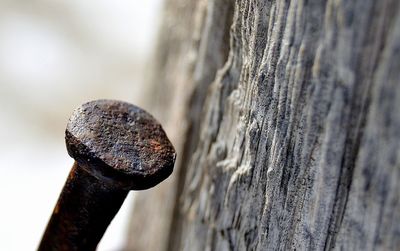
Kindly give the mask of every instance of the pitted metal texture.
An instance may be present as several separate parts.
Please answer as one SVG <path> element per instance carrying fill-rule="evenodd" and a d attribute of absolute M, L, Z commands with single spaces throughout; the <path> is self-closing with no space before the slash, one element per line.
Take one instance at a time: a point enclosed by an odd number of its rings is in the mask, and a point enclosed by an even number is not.
<path fill-rule="evenodd" d="M 96 100 L 84 104 L 73 112 L 66 129 L 66 143 L 69 154 L 82 166 L 98 178 L 108 180 L 114 180 L 131 189 L 145 189 L 154 185 L 169 176 L 172 171 L 175 159 L 175 151 L 159 122 L 152 116 L 141 108 L 125 102 L 112 100 Z"/>

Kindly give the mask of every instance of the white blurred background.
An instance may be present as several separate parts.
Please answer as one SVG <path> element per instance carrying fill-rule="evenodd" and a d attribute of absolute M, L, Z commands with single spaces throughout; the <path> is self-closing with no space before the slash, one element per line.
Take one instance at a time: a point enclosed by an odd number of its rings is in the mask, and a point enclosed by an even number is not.
<path fill-rule="evenodd" d="M 74 108 L 87 101 L 102 98 L 120 99 L 140 105 L 146 67 L 152 54 L 156 39 L 163 0 L 132 1 L 126 0 L 74 0 L 64 1 L 42 0 L 31 1 L 17 0 L 0 0 L 0 181 L 0 250 L 35 250 L 37 246 L 73 161 L 67 154 L 64 144 L 64 132 L 67 121 Z M 131 194 L 107 231 L 97 250 L 121 250 L 126 239 L 129 212 L 132 202 Z"/>

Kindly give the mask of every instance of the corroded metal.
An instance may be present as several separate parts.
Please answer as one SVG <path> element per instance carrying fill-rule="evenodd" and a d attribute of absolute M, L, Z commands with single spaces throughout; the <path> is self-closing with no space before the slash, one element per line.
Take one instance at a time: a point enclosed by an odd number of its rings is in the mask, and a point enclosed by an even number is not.
<path fill-rule="evenodd" d="M 38 250 L 94 250 L 114 216 L 118 211 L 124 200 L 129 190 L 139 190 L 151 188 L 166 178 L 172 173 L 175 159 L 175 151 L 161 126 L 150 114 L 135 106 L 121 101 L 105 100 L 98 100 L 84 104 L 73 112 L 66 129 L 66 144 L 69 155 L 76 160 L 57 203 Z"/>

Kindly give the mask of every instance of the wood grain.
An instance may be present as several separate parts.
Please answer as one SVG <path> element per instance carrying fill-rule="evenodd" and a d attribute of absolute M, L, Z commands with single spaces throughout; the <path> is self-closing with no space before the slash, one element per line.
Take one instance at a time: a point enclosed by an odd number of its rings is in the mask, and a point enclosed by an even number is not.
<path fill-rule="evenodd" d="M 172 208 L 169 215 L 159 216 L 169 218 L 167 231 L 163 233 L 169 244 L 161 246 L 165 250 L 317 250 L 333 249 L 354 250 L 397 250 L 400 246 L 400 82 L 400 8 L 397 0 L 372 1 L 310 0 L 289 1 L 223 0 L 197 1 L 169 0 L 154 70 L 153 91 L 159 98 L 153 108 L 162 113 L 176 143 L 179 160 L 175 178 L 170 187 L 173 195 L 162 202 Z"/>

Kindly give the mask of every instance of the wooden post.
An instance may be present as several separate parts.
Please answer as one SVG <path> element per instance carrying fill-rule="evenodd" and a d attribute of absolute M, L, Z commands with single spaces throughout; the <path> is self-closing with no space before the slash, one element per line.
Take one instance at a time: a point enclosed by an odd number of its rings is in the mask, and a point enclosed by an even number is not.
<path fill-rule="evenodd" d="M 157 200 L 147 202 L 159 216 L 147 213 L 145 204 L 135 209 L 136 221 L 138 213 L 143 212 L 142 221 L 132 222 L 131 240 L 143 242 L 127 244 L 133 250 L 320 250 L 333 248 L 347 250 L 397 250 L 400 246 L 400 5 L 398 0 L 312 1 L 184 0 L 168 0 L 152 76 L 152 101 L 157 100 L 152 111 L 164 118 L 169 117 L 166 130 L 177 147 L 178 161 L 174 178 L 167 185 L 169 189 L 159 188 Z M 155 231 L 160 241 L 154 244 L 154 231 L 151 235 L 146 230 Z M 154 228 L 139 228 L 145 222 Z"/>

